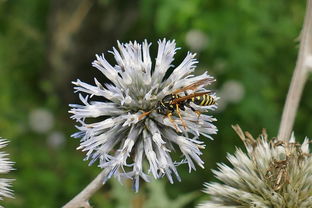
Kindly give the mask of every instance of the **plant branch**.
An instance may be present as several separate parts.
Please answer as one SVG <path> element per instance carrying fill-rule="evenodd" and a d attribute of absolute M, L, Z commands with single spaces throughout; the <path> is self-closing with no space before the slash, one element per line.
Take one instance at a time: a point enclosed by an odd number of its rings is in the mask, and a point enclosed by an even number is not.
<path fill-rule="evenodd" d="M 96 191 L 100 189 L 103 185 L 103 179 L 105 174 L 104 170 L 88 185 L 77 195 L 70 201 L 61 208 L 81 208 L 79 207 L 87 208 L 91 208 L 91 205 L 89 204 L 89 200 Z"/>
<path fill-rule="evenodd" d="M 290 136 L 291 132 L 293 128 L 295 118 L 299 104 L 302 93 L 310 71 L 311 73 L 312 37 L 312 0 L 307 0 L 307 7 L 302 31 L 299 38 L 300 42 L 300 46 L 299 50 L 296 64 L 291 82 L 287 96 L 282 116 L 279 130 L 278 135 L 278 139 L 283 140 L 287 140 Z"/>

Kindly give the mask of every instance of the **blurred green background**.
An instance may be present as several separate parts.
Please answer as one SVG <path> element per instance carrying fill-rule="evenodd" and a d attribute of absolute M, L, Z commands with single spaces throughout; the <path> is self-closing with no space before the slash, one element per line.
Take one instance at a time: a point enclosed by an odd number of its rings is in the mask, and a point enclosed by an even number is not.
<path fill-rule="evenodd" d="M 185 164 L 178 168 L 183 180 L 172 185 L 165 178 L 149 184 L 143 184 L 138 194 L 132 193 L 130 184 L 121 185 L 113 179 L 92 197 L 91 203 L 94 207 L 141 208 L 192 207 L 207 197 L 201 191 L 204 182 L 215 180 L 212 176 L 210 169 L 216 168 L 216 162 L 226 162 L 226 152 L 234 153 L 236 146 L 242 146 L 241 142 L 229 125 L 239 123 L 244 130 L 248 130 L 254 135 L 258 135 L 263 127 L 267 128 L 269 135 L 276 136 L 285 98 L 295 64 L 298 44 L 295 40 L 298 36 L 302 25 L 305 6 L 305 1 L 264 0 L 260 1 L 244 0 L 231 1 L 221 0 L 138 0 L 131 1 L 114 0 L 53 0 L 49 1 L 37 0 L 0 0 L 0 136 L 12 141 L 6 149 L 15 164 L 15 169 L 8 177 L 17 179 L 14 183 L 15 199 L 9 199 L 2 203 L 7 207 L 51 208 L 60 207 L 85 187 L 101 170 L 95 166 L 88 167 L 87 162 L 83 161 L 84 154 L 76 150 L 79 141 L 69 137 L 76 131 L 74 121 L 69 119 L 68 104 L 79 102 L 73 91 L 71 81 L 78 78 L 89 83 L 93 83 L 93 76 L 101 76 L 91 65 L 96 53 L 106 52 L 116 45 L 116 41 L 126 42 L 133 40 L 154 42 L 151 49 L 154 60 L 157 48 L 157 40 L 164 38 L 176 40 L 179 50 L 175 58 L 176 65 L 183 59 L 188 51 L 196 52 L 199 63 L 196 73 L 201 73 L 205 70 L 217 78 L 217 82 L 213 87 L 221 98 L 218 111 L 214 113 L 218 120 L 217 125 L 219 132 L 214 141 L 207 140 L 203 156 L 206 168 L 189 174 Z M 312 87 L 310 78 L 304 92 L 295 124 L 295 134 L 299 140 L 312 135 L 312 103 L 310 98 Z"/>

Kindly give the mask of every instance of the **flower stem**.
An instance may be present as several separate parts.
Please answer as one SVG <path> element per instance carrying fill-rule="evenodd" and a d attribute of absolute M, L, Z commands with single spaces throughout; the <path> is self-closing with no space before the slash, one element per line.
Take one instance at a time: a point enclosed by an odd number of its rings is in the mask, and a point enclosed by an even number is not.
<path fill-rule="evenodd" d="M 95 192 L 101 188 L 103 186 L 104 170 L 89 184 L 77 195 L 70 201 L 61 208 L 81 208 L 79 207 L 87 208 L 91 208 L 91 205 L 89 204 L 89 200 Z"/>
<path fill-rule="evenodd" d="M 311 71 L 311 64 L 310 62 L 312 53 L 312 0 L 307 0 L 307 7 L 305 16 L 304 21 L 303 28 L 300 35 L 300 46 L 299 50 L 296 64 L 291 82 L 287 96 L 283 112 L 280 126 L 278 134 L 278 139 L 283 140 L 287 140 L 290 136 L 291 132 L 293 128 L 295 118 L 299 104 L 302 93 L 310 71 Z"/>

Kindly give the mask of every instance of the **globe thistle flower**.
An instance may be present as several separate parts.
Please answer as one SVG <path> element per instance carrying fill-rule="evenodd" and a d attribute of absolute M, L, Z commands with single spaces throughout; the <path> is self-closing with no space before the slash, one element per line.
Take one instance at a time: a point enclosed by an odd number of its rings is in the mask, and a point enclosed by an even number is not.
<path fill-rule="evenodd" d="M 289 141 L 281 141 L 274 139 L 268 141 L 265 129 L 262 133 L 256 140 L 247 132 L 244 134 L 238 125 L 233 127 L 243 141 L 248 153 L 244 153 L 241 149 L 237 149 L 234 155 L 228 154 L 227 158 L 233 167 L 223 164 L 218 164 L 219 170 L 213 170 L 214 176 L 224 183 L 213 182 L 205 184 L 205 192 L 211 196 L 210 200 L 197 207 L 202 208 L 230 207 L 232 208 L 239 207 L 272 208 L 270 207 L 297 208 L 308 208 L 312 207 L 312 158 L 309 149 L 309 140 L 306 138 L 302 144 L 295 142 L 295 138 L 293 134 Z"/>
<path fill-rule="evenodd" d="M 4 197 L 13 198 L 13 194 L 10 188 L 12 183 L 13 179 L 0 178 L 0 200 L 3 200 Z M 12 170 L 13 170 L 12 165 L 14 164 L 8 158 L 8 154 L 4 152 L 0 152 L 0 173 L 3 174 L 7 173 Z M 0 137 L 0 149 L 1 149 L 7 145 L 8 141 Z M 1 205 L 0 207 L 2 207 Z"/>
<path fill-rule="evenodd" d="M 104 183 L 113 176 L 120 180 L 127 178 L 133 179 L 134 189 L 138 191 L 140 178 L 149 181 L 151 175 L 156 179 L 166 176 L 172 184 L 174 175 L 180 182 L 180 178 L 176 166 L 185 163 L 189 165 L 189 171 L 195 170 L 195 163 L 203 168 L 203 162 L 200 158 L 201 150 L 206 146 L 199 139 L 200 134 L 211 139 L 211 134 L 216 134 L 217 130 L 211 122 L 215 121 L 214 117 L 204 114 L 198 115 L 192 111 L 202 112 L 215 109 L 217 105 L 204 106 L 190 105 L 194 109 L 188 108 L 181 112 L 182 121 L 175 113 L 170 117 L 159 113 L 154 109 L 158 102 L 174 91 L 203 80 L 208 81 L 192 90 L 187 90 L 187 93 L 201 92 L 205 90 L 204 86 L 212 83 L 214 79 L 206 73 L 199 76 L 192 75 L 196 64 L 195 54 L 188 53 L 182 63 L 173 69 L 172 63 L 177 49 L 174 41 L 168 41 L 164 40 L 158 42 L 158 51 L 156 63 L 152 63 L 149 50 L 150 45 L 146 40 L 141 44 L 134 42 L 123 44 L 118 42 L 118 51 L 115 47 L 110 53 L 115 57 L 116 65 L 112 66 L 105 58 L 104 54 L 98 55 L 92 65 L 103 73 L 110 83 L 101 83 L 95 78 L 95 85 L 91 85 L 78 80 L 74 82 L 76 92 L 80 92 L 88 95 L 78 94 L 82 104 L 72 104 L 69 112 L 74 115 L 70 116 L 79 123 L 79 132 L 73 134 L 73 138 L 81 138 L 79 149 L 86 152 L 86 160 L 90 160 L 90 165 L 98 160 L 99 166 L 105 170 Z M 184 157 L 181 161 L 174 161 L 171 156 L 171 152 L 178 148 Z M 211 93 L 212 98 L 217 100 L 216 94 Z"/>

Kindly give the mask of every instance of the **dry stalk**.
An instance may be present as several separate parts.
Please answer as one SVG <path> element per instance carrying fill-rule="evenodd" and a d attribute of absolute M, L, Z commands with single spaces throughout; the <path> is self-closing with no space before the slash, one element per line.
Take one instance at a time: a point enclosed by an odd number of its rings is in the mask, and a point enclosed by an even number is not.
<path fill-rule="evenodd" d="M 297 60 L 293 75 L 290 86 L 287 96 L 282 116 L 279 130 L 278 135 L 278 139 L 283 140 L 288 140 L 292 131 L 294 123 L 295 118 L 299 104 L 300 99 L 306 82 L 310 71 L 311 73 L 312 59 L 312 0 L 308 0 L 307 5 L 306 14 L 304 20 L 303 28 L 301 32 L 299 40 L 300 40 L 300 46 Z"/>
<path fill-rule="evenodd" d="M 91 205 L 89 204 L 89 200 L 95 192 L 101 188 L 103 186 L 104 170 L 89 184 L 77 195 L 70 201 L 65 205 L 61 208 L 82 208 L 80 207 L 87 208 L 91 208 Z"/>

